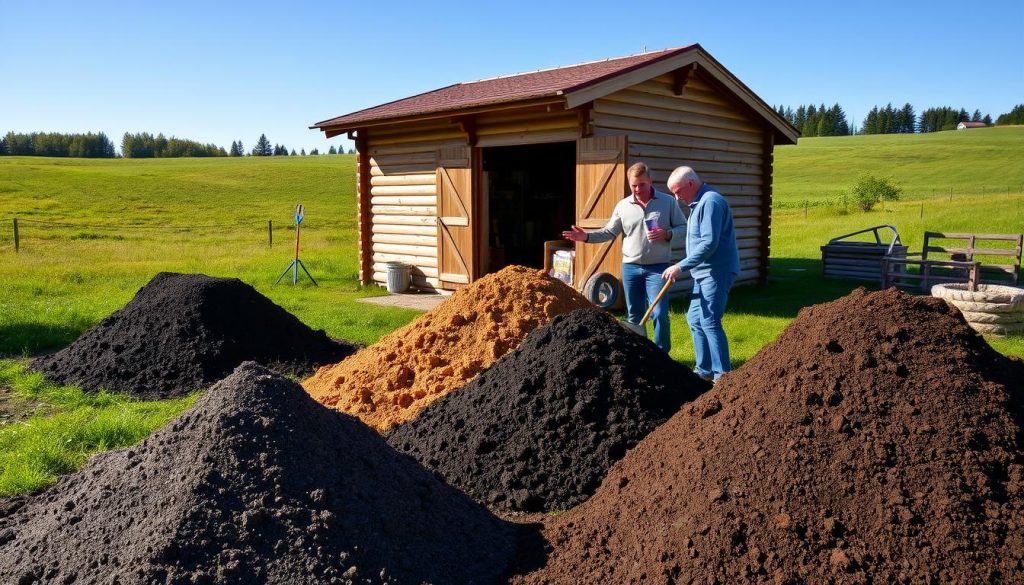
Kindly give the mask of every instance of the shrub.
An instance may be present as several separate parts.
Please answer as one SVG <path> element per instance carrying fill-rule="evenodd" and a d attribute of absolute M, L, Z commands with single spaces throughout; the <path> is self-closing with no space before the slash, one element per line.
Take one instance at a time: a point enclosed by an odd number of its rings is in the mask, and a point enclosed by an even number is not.
<path fill-rule="evenodd" d="M 870 211 L 876 203 L 883 200 L 888 201 L 894 201 L 899 199 L 903 189 L 897 185 L 888 177 L 879 178 L 872 175 L 865 175 L 860 177 L 852 189 L 853 200 L 862 211 Z"/>

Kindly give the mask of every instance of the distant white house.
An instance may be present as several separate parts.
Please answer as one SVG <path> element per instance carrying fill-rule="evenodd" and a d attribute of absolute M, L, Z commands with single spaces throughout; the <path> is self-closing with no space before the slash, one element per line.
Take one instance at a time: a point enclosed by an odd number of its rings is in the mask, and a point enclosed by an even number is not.
<path fill-rule="evenodd" d="M 959 130 L 963 130 L 973 128 L 982 128 L 987 126 L 984 122 L 976 121 L 970 121 L 966 122 L 960 122 L 955 129 Z"/>

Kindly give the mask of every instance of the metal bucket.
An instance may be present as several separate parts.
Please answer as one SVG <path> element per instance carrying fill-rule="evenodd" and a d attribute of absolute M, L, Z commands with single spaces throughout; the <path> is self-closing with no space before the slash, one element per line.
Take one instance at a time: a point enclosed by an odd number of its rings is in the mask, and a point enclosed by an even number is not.
<path fill-rule="evenodd" d="M 387 289 L 389 293 L 403 293 L 407 291 L 411 284 L 411 266 L 402 262 L 393 262 L 386 262 Z"/>

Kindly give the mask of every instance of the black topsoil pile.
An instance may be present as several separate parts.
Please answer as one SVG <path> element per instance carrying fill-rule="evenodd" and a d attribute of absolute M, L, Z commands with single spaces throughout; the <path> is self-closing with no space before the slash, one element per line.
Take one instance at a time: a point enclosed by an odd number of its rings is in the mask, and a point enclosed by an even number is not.
<path fill-rule="evenodd" d="M 532 332 L 515 351 L 503 357 L 469 384 L 426 407 L 416 418 L 395 429 L 386 440 L 398 450 L 406 452 L 485 505 L 503 512 L 531 512 L 565 510 L 582 502 L 596 490 L 609 468 L 644 437 L 678 411 L 682 404 L 697 397 L 710 386 L 646 339 L 626 330 L 604 311 L 583 309 L 557 316 L 551 323 Z"/>
<path fill-rule="evenodd" d="M 184 395 L 191 391 L 205 389 L 231 372 L 243 361 L 255 360 L 283 374 L 308 375 L 321 365 L 340 361 L 355 351 L 356 346 L 330 340 L 323 331 L 315 331 L 239 279 L 162 272 L 138 291 L 130 303 L 87 331 L 68 347 L 54 354 L 36 359 L 32 366 L 56 382 L 77 384 L 87 390 L 110 389 L 149 399 Z"/>
<path fill-rule="evenodd" d="M 478 584 L 500 582 L 511 565 L 521 528 L 503 522 L 405 456 L 397 453 L 375 432 L 356 419 L 318 405 L 297 385 L 250 361 L 215 386 L 180 418 L 134 447 L 101 454 L 42 493 L 0 508 L 0 584 L 63 583 L 271 584 L 326 583 Z"/>

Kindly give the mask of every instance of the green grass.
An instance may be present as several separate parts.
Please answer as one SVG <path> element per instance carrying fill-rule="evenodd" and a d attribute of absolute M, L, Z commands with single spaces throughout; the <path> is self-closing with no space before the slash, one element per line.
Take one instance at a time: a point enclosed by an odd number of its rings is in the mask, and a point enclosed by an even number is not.
<path fill-rule="evenodd" d="M 321 157 L 116 160 L 53 159 L 25 157 L 0 157 L 0 321 L 0 356 L 63 347 L 105 316 L 127 303 L 139 288 L 160 271 L 194 272 L 240 278 L 315 328 L 327 329 L 332 335 L 367 344 L 411 319 L 415 312 L 390 310 L 351 302 L 357 296 L 384 294 L 376 288 L 360 289 L 357 280 L 354 201 L 354 156 Z M 305 205 L 306 218 L 302 226 L 302 260 L 321 286 L 292 287 L 287 276 L 278 287 L 270 287 L 294 256 L 293 208 L 298 201 Z M 13 253 L 13 217 L 19 218 L 21 253 Z M 274 225 L 274 248 L 268 246 L 268 220 Z"/>
<path fill-rule="evenodd" d="M 358 297 L 383 294 L 381 288 L 358 286 L 353 156 L 309 157 L 132 160 L 97 160 L 0 157 L 0 355 L 16 357 L 0 361 L 0 384 L 13 387 L 17 395 L 53 406 L 24 422 L 0 427 L 0 494 L 30 491 L 78 465 L 96 450 L 133 443 L 186 408 L 191 400 L 145 403 L 110 394 L 87 395 L 75 388 L 50 386 L 15 356 L 61 348 L 125 303 L 160 270 L 238 277 L 310 325 L 337 337 L 368 344 L 416 317 L 416 311 L 383 308 L 355 302 Z M 822 279 L 819 247 L 835 236 L 880 224 L 895 224 L 905 245 L 919 250 L 923 231 L 1021 232 L 1024 216 L 1024 126 L 921 135 L 816 138 L 776 149 L 771 274 L 768 285 L 739 287 L 732 292 L 725 322 L 735 365 L 743 363 L 776 337 L 802 307 L 836 298 L 865 283 Z M 905 189 L 903 200 L 867 213 L 842 208 L 842 197 L 862 173 L 890 176 Z M 302 227 L 302 259 L 321 285 L 270 286 L 293 257 L 293 207 L 303 202 L 307 215 Z M 672 303 L 673 357 L 689 365 L 694 360 L 682 302 Z M 1024 337 L 989 340 L 997 351 L 1024 357 Z M 22 251 L 15 254 L 11 219 L 20 218 Z M 268 247 L 267 220 L 274 223 L 274 247 Z"/>
<path fill-rule="evenodd" d="M 774 196 L 776 209 L 803 206 L 805 201 L 812 205 L 829 203 L 838 204 L 860 175 L 869 173 L 882 177 L 892 177 L 904 190 L 904 200 L 948 199 L 952 188 L 954 199 L 992 194 L 1017 195 L 1024 193 L 1024 164 L 1019 163 L 1024 152 L 1024 126 L 1010 126 L 921 134 L 856 136 L 800 139 L 798 144 L 776 147 Z"/>
<path fill-rule="evenodd" d="M 40 374 L 27 371 L 23 360 L 0 360 L 0 384 L 12 388 L 17 399 L 39 401 L 50 404 L 54 413 L 34 414 L 26 420 L 0 427 L 0 497 L 33 491 L 54 481 L 58 475 L 75 470 L 96 452 L 133 445 L 180 414 L 194 402 L 195 395 L 173 400 L 142 402 L 125 396 L 104 391 L 94 394 L 87 394 L 72 386 L 60 386 L 49 383 Z"/>

